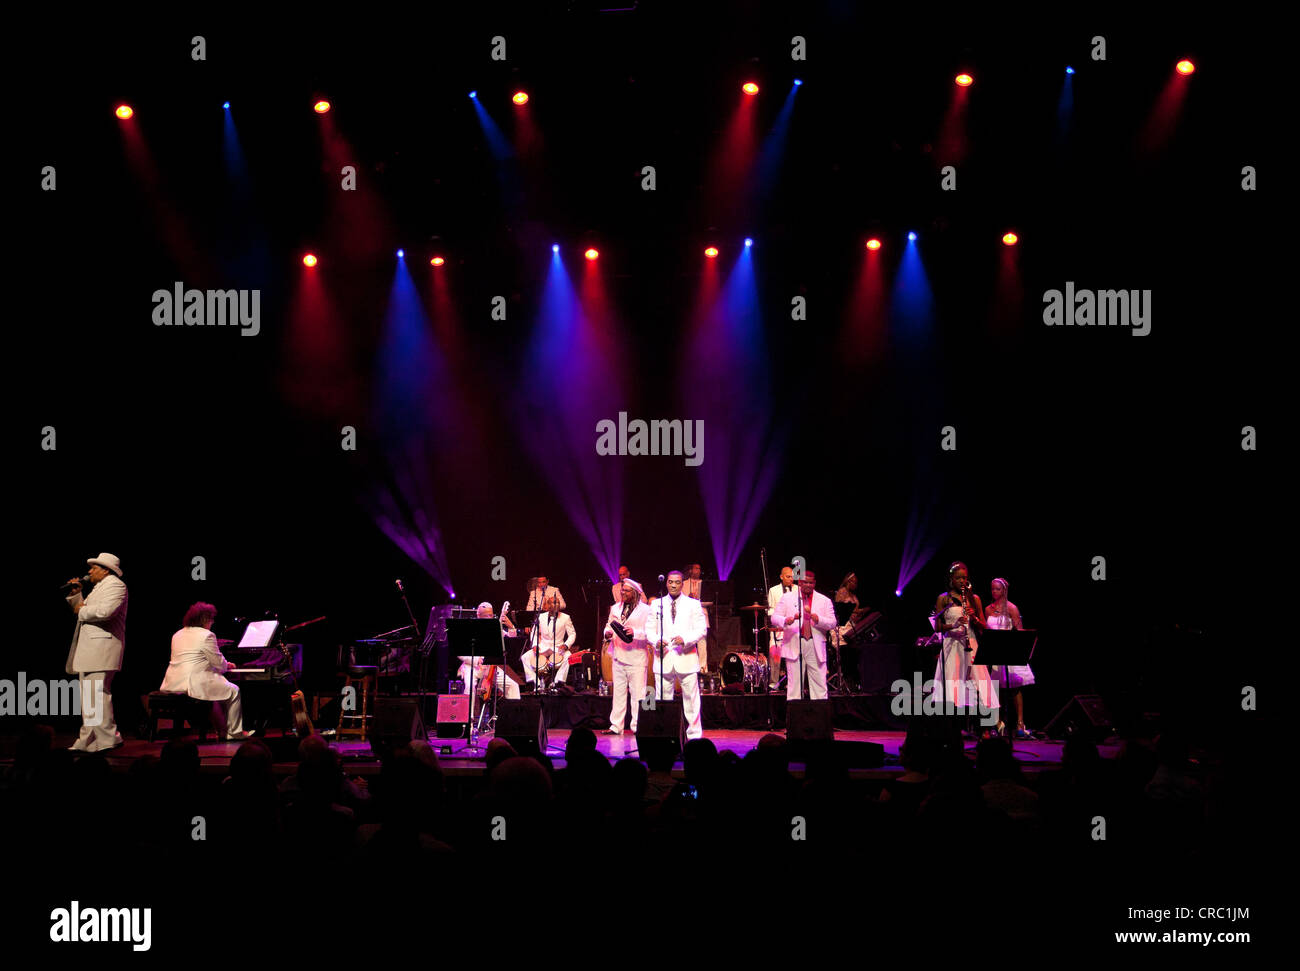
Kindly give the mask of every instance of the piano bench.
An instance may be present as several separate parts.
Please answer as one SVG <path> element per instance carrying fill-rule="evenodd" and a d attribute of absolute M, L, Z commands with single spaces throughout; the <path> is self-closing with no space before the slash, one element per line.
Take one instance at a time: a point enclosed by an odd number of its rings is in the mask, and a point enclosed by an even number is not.
<path fill-rule="evenodd" d="M 172 725 L 170 733 L 173 737 L 180 734 L 183 729 L 183 723 L 187 721 L 198 734 L 200 742 L 205 741 L 209 730 L 212 726 L 212 702 L 194 699 L 183 693 L 154 691 L 148 695 L 149 741 L 154 741 L 158 733 L 158 722 L 160 718 L 170 719 Z"/>

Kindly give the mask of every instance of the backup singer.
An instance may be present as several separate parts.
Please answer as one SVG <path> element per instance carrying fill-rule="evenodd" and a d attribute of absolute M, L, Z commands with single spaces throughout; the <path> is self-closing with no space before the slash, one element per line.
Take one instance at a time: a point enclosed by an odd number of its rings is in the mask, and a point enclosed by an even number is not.
<path fill-rule="evenodd" d="M 621 565 L 618 569 L 618 580 L 613 584 L 611 589 L 613 606 L 620 609 L 623 602 L 623 583 L 630 578 L 630 571 L 627 566 Z"/>
<path fill-rule="evenodd" d="M 219 703 L 222 711 L 222 732 L 226 739 L 240 739 L 250 737 L 253 733 L 243 731 L 242 706 L 239 688 L 221 675 L 237 666 L 223 657 L 211 628 L 217 614 L 215 605 L 197 601 L 186 611 L 181 629 L 174 634 L 171 643 L 171 658 L 159 691 L 173 693 L 183 693 L 194 699 Z"/>
<path fill-rule="evenodd" d="M 521 657 L 527 683 L 535 684 L 538 667 L 545 669 L 558 664 L 555 682 L 563 682 L 567 680 L 569 648 L 576 640 L 576 632 L 568 613 L 563 613 L 555 597 L 551 595 L 544 603 L 546 614 L 538 617 L 530 648 Z"/>
<path fill-rule="evenodd" d="M 813 701 L 828 698 L 826 682 L 827 668 L 827 632 L 834 628 L 836 620 L 830 599 L 815 590 L 815 573 L 806 569 L 796 592 L 792 591 L 783 596 L 772 618 L 774 626 L 783 628 L 782 655 L 786 663 L 788 701 L 802 698 L 802 682 L 806 677 L 809 687 L 809 696 Z"/>
<path fill-rule="evenodd" d="M 530 590 L 526 610 L 533 611 L 549 609 L 545 606 L 548 598 L 554 598 L 560 610 L 565 610 L 567 606 L 559 587 L 548 587 L 548 577 L 539 575 L 536 579 L 536 585 Z"/>
<path fill-rule="evenodd" d="M 92 592 L 83 599 L 79 577 L 69 581 L 70 594 L 66 599 L 77 616 L 75 632 L 65 666 L 66 673 L 78 675 L 82 709 L 83 725 L 77 741 L 70 749 L 76 751 L 106 751 L 122 746 L 123 740 L 116 727 L 111 692 L 114 675 L 120 670 L 123 658 L 128 596 L 119 557 L 102 552 L 99 557 L 86 560 L 90 567 L 88 574 L 94 585 Z"/>
<path fill-rule="evenodd" d="M 1020 612 L 1016 606 L 1007 599 L 1008 585 L 1004 578 L 995 578 L 991 585 L 992 600 L 985 613 L 986 627 L 994 629 L 1023 629 Z M 1034 675 L 1029 665 L 1007 665 L 1006 670 L 1006 685 L 1014 702 L 1014 707 L 1017 723 L 1016 738 L 1032 738 L 1025 727 L 1022 688 L 1035 682 Z M 990 666 L 990 675 L 996 685 L 1002 686 L 1002 671 L 999 665 Z M 1004 726 L 999 722 L 999 732 Z"/>
<path fill-rule="evenodd" d="M 970 709 L 980 706 L 989 711 L 999 708 L 997 685 L 992 679 L 986 666 L 974 663 L 978 649 L 977 628 L 984 625 L 982 606 L 977 596 L 971 594 L 967 567 L 962 561 L 954 561 L 949 568 L 949 589 L 937 598 L 935 612 L 935 628 L 942 636 L 941 652 L 937 662 L 935 680 L 945 708 Z"/>
<path fill-rule="evenodd" d="M 632 701 L 630 733 L 636 734 L 640 706 L 645 693 L 648 658 L 646 627 L 650 612 L 649 607 L 643 602 L 644 592 L 635 581 L 625 580 L 622 587 L 623 603 L 612 605 L 604 632 L 605 648 L 611 653 L 613 665 L 613 700 L 610 726 L 604 734 L 623 735 L 628 703 L 629 688 Z M 616 621 L 634 636 L 631 642 L 626 642 L 616 634 L 611 625 Z"/>
<path fill-rule="evenodd" d="M 778 584 L 768 589 L 768 607 L 767 614 L 769 626 L 776 626 L 771 619 L 782 597 L 794 590 L 793 569 L 787 566 L 781 570 Z M 779 687 L 782 659 L 780 646 L 785 632 L 779 630 L 770 632 L 769 655 L 769 691 L 775 691 Z"/>
<path fill-rule="evenodd" d="M 683 593 L 690 598 L 701 601 L 705 622 L 705 636 L 701 641 L 699 651 L 700 671 L 708 671 L 708 652 L 707 647 L 710 625 L 708 608 L 703 606 L 703 594 L 701 564 L 692 562 L 688 567 L 683 586 Z"/>
<path fill-rule="evenodd" d="M 698 673 L 700 669 L 699 647 L 703 640 L 706 628 L 704 615 L 699 601 L 682 594 L 683 576 L 682 571 L 672 571 L 667 577 L 668 595 L 656 602 L 650 610 L 646 627 L 647 637 L 651 644 L 656 698 L 660 697 L 660 673 L 662 668 L 662 700 L 673 701 L 676 686 L 680 681 L 683 697 L 683 710 L 687 725 L 687 739 L 701 738 L 703 734 Z"/>

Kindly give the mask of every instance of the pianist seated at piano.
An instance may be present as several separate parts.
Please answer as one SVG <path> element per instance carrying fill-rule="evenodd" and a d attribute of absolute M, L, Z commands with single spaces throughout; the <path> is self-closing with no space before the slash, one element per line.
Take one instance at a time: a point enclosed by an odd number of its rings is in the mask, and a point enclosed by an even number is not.
<path fill-rule="evenodd" d="M 507 676 L 503 665 L 484 664 L 482 659 L 460 656 L 461 665 L 458 673 L 465 686 L 465 693 L 471 692 L 470 672 L 473 661 L 473 690 L 479 695 L 483 694 L 482 679 L 486 676 L 495 681 L 498 690 L 506 699 L 520 699 L 519 686 Z M 492 619 L 495 611 L 489 602 L 482 602 L 477 607 L 476 616 L 481 619 Z M 519 635 L 513 623 L 508 617 L 503 616 L 500 621 L 503 628 L 503 636 L 512 637 Z"/>
<path fill-rule="evenodd" d="M 236 666 L 223 657 L 211 628 L 217 613 L 215 606 L 198 601 L 188 609 L 183 620 L 183 627 L 172 636 L 170 661 L 160 691 L 185 694 L 194 699 L 220 703 L 225 737 L 230 740 L 246 738 L 254 734 L 243 730 L 241 701 L 239 688 L 221 676 Z"/>

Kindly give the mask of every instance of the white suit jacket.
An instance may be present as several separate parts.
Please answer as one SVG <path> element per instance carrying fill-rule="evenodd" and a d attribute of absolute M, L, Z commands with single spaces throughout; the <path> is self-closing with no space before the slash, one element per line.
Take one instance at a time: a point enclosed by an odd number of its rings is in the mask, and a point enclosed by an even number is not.
<path fill-rule="evenodd" d="M 660 650 L 657 643 L 661 640 L 668 642 L 663 650 L 663 674 L 677 673 L 684 674 L 698 673 L 700 667 L 697 643 L 705 637 L 707 628 L 704 613 L 699 601 L 681 594 L 677 600 L 677 614 L 675 622 L 671 615 L 672 598 L 668 594 L 656 601 L 653 607 L 649 607 L 649 617 L 646 624 L 647 638 L 651 645 L 654 670 L 660 671 Z M 678 645 L 672 642 L 674 636 L 682 636 L 685 645 Z M 661 637 L 659 629 L 661 604 L 662 606 L 663 630 Z"/>
<path fill-rule="evenodd" d="M 124 652 L 125 626 L 127 611 L 127 588 L 123 581 L 115 575 L 109 575 L 97 583 L 89 596 L 83 599 L 79 592 L 67 598 L 70 605 L 84 604 L 77 615 L 76 628 L 65 666 L 67 674 L 120 670 Z"/>
<path fill-rule="evenodd" d="M 788 660 L 798 660 L 800 639 L 798 622 L 790 627 L 784 627 L 786 619 L 799 614 L 798 587 L 782 597 L 772 617 L 772 624 L 783 629 L 785 635 L 781 643 L 782 657 Z M 826 632 L 837 626 L 833 605 L 830 599 L 821 593 L 813 591 L 811 613 L 819 617 L 812 630 L 812 637 L 818 661 L 824 664 L 826 660 Z"/>
<path fill-rule="evenodd" d="M 544 609 L 544 600 L 554 596 L 561 612 L 568 608 L 560 589 L 553 585 L 548 585 L 545 589 L 544 597 L 540 589 L 534 589 L 529 595 L 526 609 L 532 611 L 539 611 Z"/>
<path fill-rule="evenodd" d="M 637 603 L 625 624 L 622 620 L 622 605 L 618 604 L 611 607 L 610 613 L 604 630 L 612 635 L 611 640 L 607 642 L 610 651 L 615 659 L 625 664 L 645 664 L 647 642 L 646 625 L 649 619 L 650 609 L 645 603 Z M 633 642 L 626 643 L 614 633 L 610 623 L 616 621 L 621 623 L 633 633 Z"/>
<path fill-rule="evenodd" d="M 566 653 L 568 648 L 576 641 L 576 631 L 568 614 L 561 611 L 555 619 L 554 626 L 554 640 L 559 643 L 553 646 L 552 639 L 552 620 L 548 613 L 539 615 L 536 622 L 537 628 L 530 646 L 535 648 L 537 639 L 541 642 L 540 649 L 543 653 L 557 648 L 562 654 Z"/>
<path fill-rule="evenodd" d="M 769 625 L 775 626 L 770 620 L 785 593 L 785 588 L 779 583 L 768 590 L 768 605 L 767 616 L 769 620 Z M 783 632 L 770 632 L 770 648 L 778 647 L 783 638 Z M 798 587 L 791 587 L 792 591 Z"/>
<path fill-rule="evenodd" d="M 221 653 L 215 636 L 211 631 L 201 627 L 185 627 L 175 633 L 172 638 L 170 662 L 159 690 L 166 692 L 183 692 L 196 699 L 208 701 L 230 700 L 232 689 L 238 689 L 220 674 L 233 666 Z"/>

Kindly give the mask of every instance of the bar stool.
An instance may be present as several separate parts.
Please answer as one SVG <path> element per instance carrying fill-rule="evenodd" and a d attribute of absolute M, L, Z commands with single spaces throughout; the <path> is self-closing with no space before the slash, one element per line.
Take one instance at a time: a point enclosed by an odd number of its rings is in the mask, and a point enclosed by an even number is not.
<path fill-rule="evenodd" d="M 359 685 L 359 708 L 351 711 L 341 709 L 335 737 L 358 736 L 362 741 L 366 741 L 367 720 L 372 717 L 369 713 L 369 701 L 372 694 L 377 694 L 378 686 L 378 666 L 352 665 L 348 667 L 343 690 L 345 695 L 349 687 Z M 347 724 L 350 720 L 360 724 Z"/>

